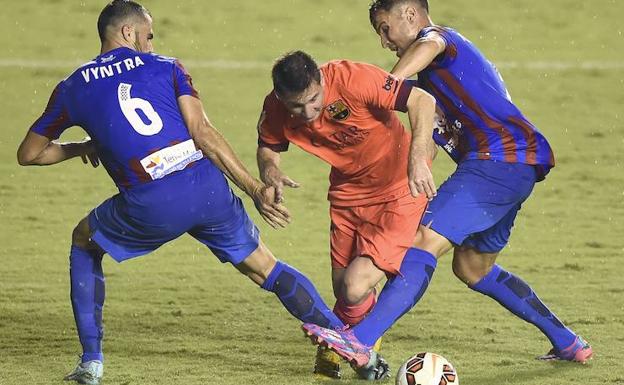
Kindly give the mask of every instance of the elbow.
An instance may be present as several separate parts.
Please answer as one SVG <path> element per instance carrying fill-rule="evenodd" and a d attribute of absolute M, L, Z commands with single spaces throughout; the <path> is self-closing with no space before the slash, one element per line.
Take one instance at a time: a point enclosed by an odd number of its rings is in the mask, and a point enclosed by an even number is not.
<path fill-rule="evenodd" d="M 202 151 L 205 156 L 214 161 L 216 157 L 217 153 L 217 147 L 215 142 L 215 138 L 208 135 L 204 133 L 200 133 L 193 136 L 193 139 L 197 148 Z"/>
<path fill-rule="evenodd" d="M 414 87 L 407 101 L 407 105 L 408 109 L 412 108 L 416 111 L 435 111 L 436 103 L 436 99 L 432 95 L 425 91 L 419 88 Z"/>
<path fill-rule="evenodd" d="M 35 164 L 35 162 L 37 155 L 31 152 L 25 150 L 21 147 L 19 148 L 17 152 L 17 161 L 20 166 L 26 166 Z"/>

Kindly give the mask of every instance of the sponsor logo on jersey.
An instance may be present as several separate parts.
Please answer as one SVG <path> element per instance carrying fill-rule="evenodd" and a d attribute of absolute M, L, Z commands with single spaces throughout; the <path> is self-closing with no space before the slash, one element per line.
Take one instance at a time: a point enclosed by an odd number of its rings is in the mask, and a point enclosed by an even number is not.
<path fill-rule="evenodd" d="M 100 58 L 100 62 L 103 64 L 110 62 L 114 60 L 115 60 L 115 55 L 112 54 L 104 57 L 102 57 Z"/>
<path fill-rule="evenodd" d="M 339 100 L 329 105 L 326 109 L 334 120 L 345 120 L 350 114 L 349 110 L 342 100 Z"/>
<path fill-rule="evenodd" d="M 433 137 L 435 142 L 440 146 L 450 155 L 453 160 L 458 161 L 460 160 L 461 155 L 458 150 L 459 141 L 459 137 L 463 134 L 461 122 L 459 120 L 455 120 L 452 124 L 448 121 L 443 111 L 437 108 L 435 113 Z"/>
<path fill-rule="evenodd" d="M 164 148 L 149 155 L 141 160 L 141 164 L 143 168 L 150 176 L 154 180 L 162 178 L 169 174 L 183 169 L 189 164 L 202 158 L 203 156 L 202 152 L 196 149 L 193 140 L 190 139 L 186 141 L 169 147 Z"/>
<path fill-rule="evenodd" d="M 330 139 L 337 150 L 341 150 L 347 147 L 356 145 L 364 141 L 368 136 L 370 132 L 361 129 L 355 126 L 350 126 L 346 128 L 339 130 L 330 135 L 329 135 L 328 139 Z"/>
<path fill-rule="evenodd" d="M 398 86 L 398 81 L 394 76 L 390 75 L 388 75 L 385 80 L 385 82 L 382 88 L 387 91 L 391 91 L 394 84 L 395 88 Z"/>

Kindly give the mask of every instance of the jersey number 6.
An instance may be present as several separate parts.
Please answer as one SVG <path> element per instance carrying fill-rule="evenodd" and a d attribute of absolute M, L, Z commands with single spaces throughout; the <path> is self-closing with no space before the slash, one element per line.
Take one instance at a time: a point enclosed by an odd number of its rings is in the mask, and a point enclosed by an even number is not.
<path fill-rule="evenodd" d="M 124 115 L 135 131 L 144 136 L 149 136 L 157 134 L 163 127 L 163 123 L 161 118 L 148 101 L 140 98 L 132 98 L 130 92 L 132 85 L 125 83 L 120 83 L 118 89 L 118 98 L 120 107 Z M 141 111 L 143 115 L 149 122 L 147 124 L 137 111 L 137 110 Z"/>

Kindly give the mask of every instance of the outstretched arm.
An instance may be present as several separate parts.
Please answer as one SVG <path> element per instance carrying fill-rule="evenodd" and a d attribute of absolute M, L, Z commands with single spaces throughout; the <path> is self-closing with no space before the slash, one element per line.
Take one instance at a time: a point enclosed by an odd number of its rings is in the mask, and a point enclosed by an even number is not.
<path fill-rule="evenodd" d="M 275 189 L 266 185 L 251 175 L 232 149 L 230 145 L 216 128 L 210 122 L 199 99 L 188 95 L 183 95 L 178 98 L 178 103 L 185 122 L 196 145 L 231 181 L 252 198 L 263 219 L 273 227 L 284 227 L 290 220 L 290 216 L 286 208 L 280 204 L 275 203 Z"/>
<path fill-rule="evenodd" d="M 422 193 L 426 194 L 428 199 L 432 199 L 436 194 L 436 187 L 429 166 L 432 160 L 432 139 L 434 122 L 435 106 L 435 98 L 420 88 L 413 87 L 407 101 L 407 108 L 412 134 L 411 142 L 408 161 L 408 179 L 410 190 L 414 197 Z"/>
<path fill-rule="evenodd" d="M 17 152 L 17 159 L 19 164 L 23 166 L 32 165 L 39 165 L 39 166 L 56 164 L 72 158 L 80 156 L 85 164 L 90 161 L 94 168 L 100 164 L 93 144 L 89 138 L 79 142 L 67 142 L 63 143 L 55 141 L 51 141 L 46 137 L 31 131 L 29 131 L 21 143 Z"/>
<path fill-rule="evenodd" d="M 414 76 L 432 63 L 434 59 L 446 49 L 446 42 L 438 35 L 432 35 L 432 36 L 422 39 L 417 40 L 408 47 L 402 55 L 400 59 L 395 65 L 391 72 L 393 74 L 399 77 L 410 78 Z"/>

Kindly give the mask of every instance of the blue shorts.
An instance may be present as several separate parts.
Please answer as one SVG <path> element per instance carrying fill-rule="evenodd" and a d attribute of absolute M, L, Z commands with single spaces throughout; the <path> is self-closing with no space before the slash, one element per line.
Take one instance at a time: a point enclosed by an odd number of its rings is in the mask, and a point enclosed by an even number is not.
<path fill-rule="evenodd" d="M 496 253 L 503 249 L 508 242 L 515 218 L 523 202 L 528 198 L 536 181 L 536 171 L 534 166 L 517 163 L 509 163 L 486 160 L 470 160 L 459 163 L 457 170 L 441 185 L 435 198 L 430 202 L 421 223 L 443 236 L 456 245 L 469 246 L 483 253 Z"/>
<path fill-rule="evenodd" d="M 89 214 L 89 225 L 92 233 L 91 238 L 106 252 L 119 262 L 152 252 L 162 245 L 186 233 L 203 243 L 223 262 L 240 263 L 258 247 L 258 230 L 245 211 L 241 201 L 230 189 L 222 173 L 210 161 L 202 161 L 187 169 L 169 175 L 161 179 L 121 192 L 105 201 Z"/>

